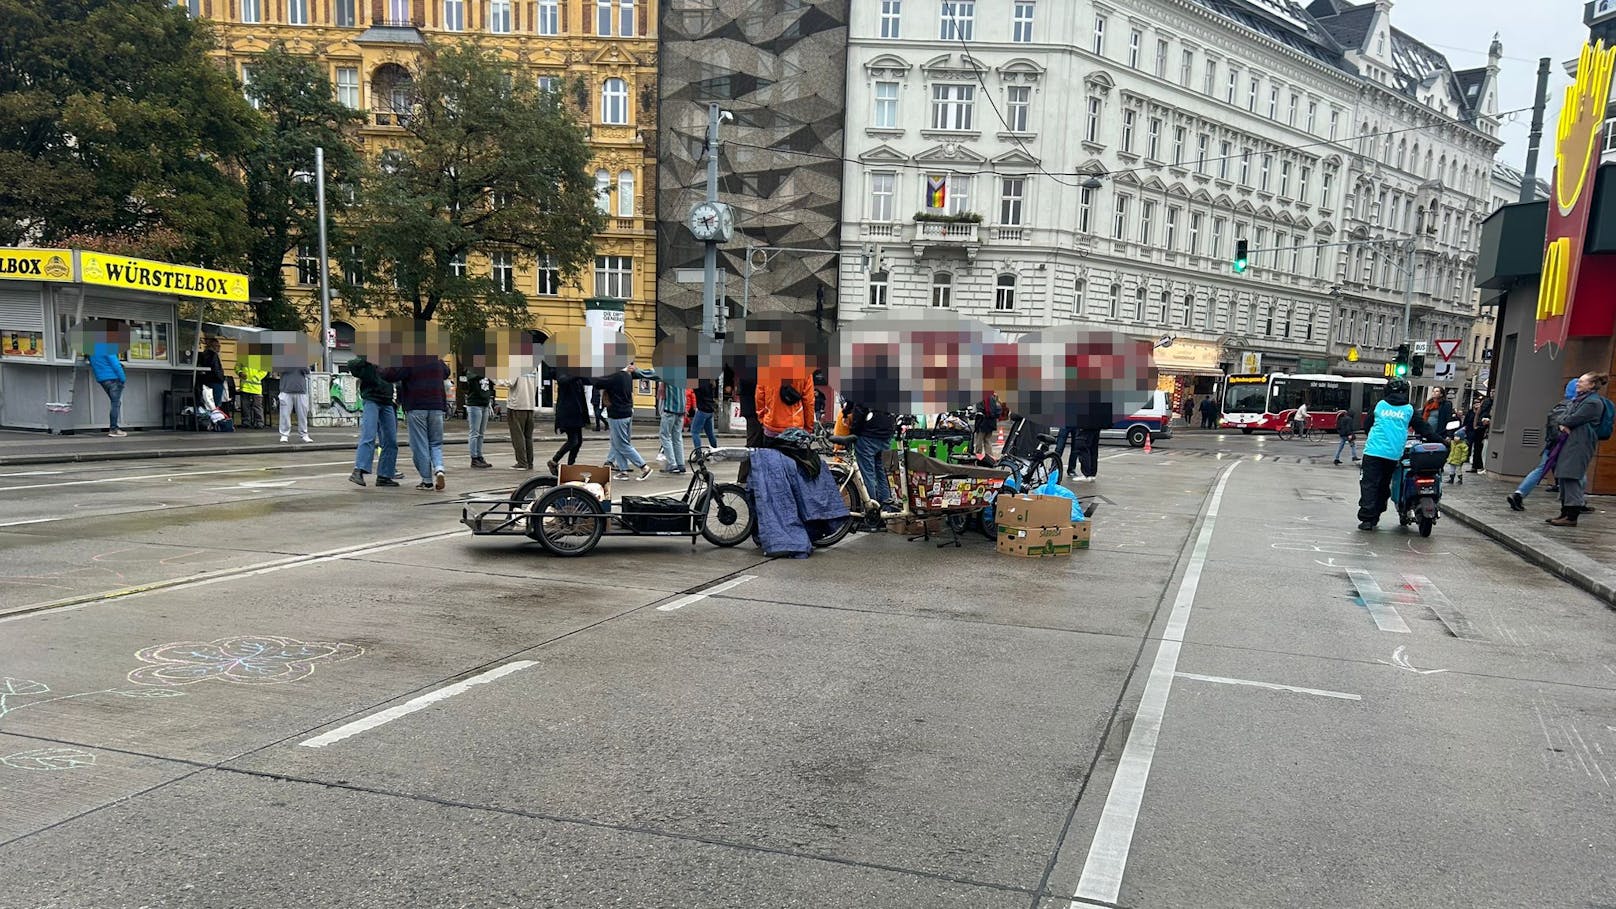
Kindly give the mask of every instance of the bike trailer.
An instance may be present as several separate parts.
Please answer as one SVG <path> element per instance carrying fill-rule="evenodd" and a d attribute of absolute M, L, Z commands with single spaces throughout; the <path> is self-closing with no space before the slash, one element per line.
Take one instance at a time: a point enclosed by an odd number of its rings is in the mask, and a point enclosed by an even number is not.
<path fill-rule="evenodd" d="M 682 498 L 675 496 L 663 496 L 647 497 L 624 495 L 620 499 L 618 519 L 621 524 L 640 533 L 693 533 L 694 514 Z"/>
<path fill-rule="evenodd" d="M 1448 447 L 1442 443 L 1419 443 L 1408 448 L 1406 454 L 1412 470 L 1416 472 L 1440 472 L 1445 466 L 1448 455 Z"/>

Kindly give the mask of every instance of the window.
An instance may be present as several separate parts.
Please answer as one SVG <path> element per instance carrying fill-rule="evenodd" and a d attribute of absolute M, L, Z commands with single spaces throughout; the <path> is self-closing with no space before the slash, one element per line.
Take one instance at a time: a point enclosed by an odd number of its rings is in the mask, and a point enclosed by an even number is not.
<path fill-rule="evenodd" d="M 387 8 L 388 12 L 387 23 L 397 25 L 409 25 L 413 23 L 414 19 L 411 8 L 412 4 L 411 0 L 388 0 Z"/>
<path fill-rule="evenodd" d="M 357 0 L 335 0 L 334 7 L 334 19 L 336 27 L 355 27 L 357 23 L 356 6 Z"/>
<path fill-rule="evenodd" d="M 1252 150 L 1248 147 L 1243 147 L 1240 162 L 1240 177 L 1239 181 L 1243 186 L 1251 186 L 1250 175 L 1252 154 Z"/>
<path fill-rule="evenodd" d="M 633 37 L 636 33 L 636 19 L 635 0 L 620 0 L 619 7 L 619 21 L 618 36 Z"/>
<path fill-rule="evenodd" d="M 319 260 L 314 246 L 309 244 L 300 244 L 297 250 L 296 260 L 297 284 L 302 285 L 315 285 L 319 283 L 320 275 Z"/>
<path fill-rule="evenodd" d="M 1270 154 L 1264 154 L 1261 159 L 1260 182 L 1259 189 L 1265 192 L 1269 190 L 1271 181 L 1270 182 L 1272 160 L 1273 156 Z"/>
<path fill-rule="evenodd" d="M 634 216 L 635 204 L 635 179 L 632 171 L 625 170 L 619 173 L 617 182 L 618 196 L 617 215 L 621 218 L 630 218 Z"/>
<path fill-rule="evenodd" d="M 1158 39 L 1156 47 L 1155 64 L 1154 69 L 1156 77 L 1165 78 L 1168 64 L 1169 42 L 1165 39 Z"/>
<path fill-rule="evenodd" d="M 1190 218 L 1188 244 L 1187 251 L 1192 255 L 1200 255 L 1200 238 L 1203 221 L 1203 215 L 1199 213 L 1192 213 Z"/>
<path fill-rule="evenodd" d="M 1073 315 L 1082 315 L 1084 311 L 1086 284 L 1084 279 L 1080 278 L 1076 280 L 1074 287 L 1074 294 Z"/>
<path fill-rule="evenodd" d="M 970 201 L 972 177 L 968 175 L 956 174 L 931 174 L 922 176 L 927 210 L 955 215 L 971 212 Z"/>
<path fill-rule="evenodd" d="M 342 274 L 344 282 L 355 287 L 361 287 L 365 285 L 364 259 L 361 247 L 357 245 L 349 245 L 342 261 Z"/>
<path fill-rule="evenodd" d="M 1231 66 L 1228 73 L 1226 98 L 1226 102 L 1232 105 L 1236 102 L 1236 98 L 1239 81 L 1239 72 L 1235 67 Z"/>
<path fill-rule="evenodd" d="M 595 296 L 629 300 L 632 296 L 632 257 L 624 256 L 598 255 L 595 262 Z"/>
<path fill-rule="evenodd" d="M 1257 112 L 1260 81 L 1258 76 L 1254 74 L 1249 78 L 1248 105 L 1248 111 Z"/>
<path fill-rule="evenodd" d="M 1128 60 L 1128 66 L 1137 69 L 1140 65 L 1140 58 L 1143 35 L 1139 29 L 1133 29 L 1130 33 L 1130 38 Z"/>
<path fill-rule="evenodd" d="M 974 41 L 974 0 L 943 0 L 941 5 L 940 36 L 942 40 L 959 41 Z"/>
<path fill-rule="evenodd" d="M 465 0 L 443 0 L 443 28 L 448 31 L 463 31 L 465 27 Z"/>
<path fill-rule="evenodd" d="M 336 89 L 338 102 L 351 109 L 358 109 L 360 105 L 360 97 L 358 69 L 353 67 L 338 67 L 336 71 Z"/>
<path fill-rule="evenodd" d="M 1141 207 L 1140 227 L 1138 237 L 1139 242 L 1146 245 L 1150 244 L 1155 240 L 1153 236 L 1155 201 L 1143 201 Z"/>
<path fill-rule="evenodd" d="M 1095 15 L 1091 49 L 1095 55 L 1101 56 L 1105 55 L 1105 41 L 1107 18 L 1102 15 Z"/>
<path fill-rule="evenodd" d="M 883 271 L 877 271 L 870 274 L 867 289 L 867 305 L 873 307 L 888 307 L 889 272 Z"/>
<path fill-rule="evenodd" d="M 466 255 L 463 252 L 454 254 L 451 258 L 450 263 L 450 269 L 451 275 L 455 278 L 465 278 L 468 271 L 468 264 Z"/>
<path fill-rule="evenodd" d="M 1289 96 L 1287 112 L 1287 124 L 1293 126 L 1296 124 L 1299 101 L 1298 95 L 1293 91 Z"/>
<path fill-rule="evenodd" d="M 1031 86 L 1021 85 L 1012 85 L 1007 88 L 1007 126 L 1010 131 L 1016 133 L 1024 133 L 1029 132 L 1031 90 Z"/>
<path fill-rule="evenodd" d="M 603 84 L 601 95 L 601 119 L 603 123 L 620 125 L 628 122 L 627 108 L 628 96 L 628 88 L 625 80 L 616 77 L 607 79 Z"/>
<path fill-rule="evenodd" d="M 1085 141 L 1097 144 L 1099 135 L 1100 123 L 1102 112 L 1102 103 L 1099 97 L 1091 96 L 1087 102 L 1087 121 L 1085 131 Z"/>
<path fill-rule="evenodd" d="M 1015 226 L 1023 224 L 1023 209 L 1027 179 L 1023 177 L 1002 177 L 1001 182 L 1001 204 L 999 224 Z"/>
<path fill-rule="evenodd" d="M 931 289 L 931 307 L 936 308 L 951 308 L 952 278 L 951 273 L 943 272 L 938 272 L 933 277 Z"/>
<path fill-rule="evenodd" d="M 1180 84 L 1189 88 L 1193 79 L 1194 63 L 1195 55 L 1193 50 L 1186 49 L 1182 51 L 1180 73 Z"/>
<path fill-rule="evenodd" d="M 1180 216 L 1180 208 L 1169 206 L 1166 210 L 1164 241 L 1164 248 L 1171 252 L 1177 250 L 1177 228 Z"/>
<path fill-rule="evenodd" d="M 1172 163 L 1175 165 L 1182 165 L 1183 161 L 1184 148 L 1186 137 L 1186 128 L 1179 126 L 1175 126 L 1173 132 Z"/>
<path fill-rule="evenodd" d="M 562 82 L 561 77 L 549 75 L 540 75 L 537 80 L 538 87 L 541 92 L 552 93 L 556 93 L 560 91 L 562 87 Z"/>
<path fill-rule="evenodd" d="M 1280 177 L 1279 196 L 1289 199 L 1290 183 L 1292 167 L 1291 161 L 1281 161 L 1280 170 Z"/>
<path fill-rule="evenodd" d="M 1320 207 L 1328 209 L 1333 207 L 1331 197 L 1334 179 L 1334 169 L 1330 167 L 1325 167 L 1321 175 L 1321 190 Z"/>
<path fill-rule="evenodd" d="M 1137 117 L 1137 112 L 1131 109 L 1123 111 L 1123 117 L 1121 141 L 1121 147 L 1122 151 L 1130 153 L 1134 152 L 1134 140 Z"/>
<path fill-rule="evenodd" d="M 1077 230 L 1081 233 L 1090 233 L 1091 227 L 1093 196 L 1094 190 L 1088 187 L 1081 187 L 1080 192 Z"/>
<path fill-rule="evenodd" d="M 262 18 L 261 12 L 260 0 L 241 0 L 241 8 L 240 18 L 242 23 L 252 24 L 261 22 Z"/>
<path fill-rule="evenodd" d="M 512 0 L 490 0 L 488 30 L 492 33 L 503 34 L 512 32 Z"/>
<path fill-rule="evenodd" d="M 1324 247 L 1321 245 L 1315 245 L 1312 266 L 1311 276 L 1316 278 L 1320 276 L 1322 270 Z"/>
<path fill-rule="evenodd" d="M 1113 232 L 1112 237 L 1117 240 L 1125 240 L 1128 220 L 1128 212 L 1130 197 L 1118 194 L 1115 200 Z"/>
<path fill-rule="evenodd" d="M 287 0 L 287 23 L 293 25 L 309 25 L 309 0 Z"/>
<path fill-rule="evenodd" d="M 1263 251 L 1268 247 L 1268 232 L 1266 228 L 1258 227 L 1255 232 L 1255 239 L 1251 253 L 1253 265 L 1261 265 L 1264 258 Z"/>
<path fill-rule="evenodd" d="M 998 276 L 995 288 L 995 311 L 1013 311 L 1015 307 L 1015 295 L 1016 279 L 1014 275 L 1007 274 Z"/>
<path fill-rule="evenodd" d="M 559 296 L 561 287 L 561 274 L 552 256 L 543 256 L 536 264 L 536 291 L 539 296 Z"/>
<path fill-rule="evenodd" d="M 1109 294 L 1109 316 L 1113 319 L 1120 319 L 1121 309 L 1120 305 L 1121 301 L 1121 285 L 1114 282 L 1111 286 Z"/>
<path fill-rule="evenodd" d="M 1217 60 L 1208 57 L 1204 71 L 1203 80 L 1203 93 L 1210 97 L 1215 95 L 1217 80 Z"/>
<path fill-rule="evenodd" d="M 260 103 L 252 90 L 252 67 L 243 63 L 241 67 L 241 79 L 244 97 L 249 105 L 255 109 L 260 108 Z"/>
<path fill-rule="evenodd" d="M 1016 43 L 1030 43 L 1034 40 L 1033 35 L 1034 14 L 1035 4 L 1029 0 L 1016 0 L 1013 11 L 1012 41 Z"/>
<path fill-rule="evenodd" d="M 491 275 L 496 285 L 501 291 L 510 292 L 514 290 L 514 271 L 512 254 L 508 252 L 496 252 L 491 255 Z"/>
<path fill-rule="evenodd" d="M 1212 225 L 1211 247 L 1209 251 L 1210 256 L 1217 258 L 1223 256 L 1223 241 L 1225 232 L 1226 218 L 1215 218 Z"/>
<path fill-rule="evenodd" d="M 959 84 L 934 84 L 932 95 L 932 130 L 968 131 L 972 129 L 974 102 L 974 86 Z"/>
<path fill-rule="evenodd" d="M 1338 110 L 1332 108 L 1329 119 L 1329 129 L 1328 138 L 1332 140 L 1336 140 L 1339 126 L 1340 114 Z"/>
<path fill-rule="evenodd" d="M 1161 311 L 1161 320 L 1164 325 L 1171 325 L 1171 312 L 1172 308 L 1171 299 L 1171 295 L 1169 291 L 1163 290 L 1160 297 Z"/>
<path fill-rule="evenodd" d="M 1228 141 L 1221 141 L 1219 148 L 1218 173 L 1219 179 L 1228 180 L 1232 156 L 1232 144 Z"/>
<path fill-rule="evenodd" d="M 1143 285 L 1136 287 L 1132 318 L 1136 321 L 1143 321 L 1145 317 L 1146 305 L 1146 289 Z"/>
<path fill-rule="evenodd" d="M 613 13 L 613 0 L 596 0 L 596 34 L 606 36 L 612 35 Z"/>
<path fill-rule="evenodd" d="M 1305 128 L 1307 132 L 1311 134 L 1315 132 L 1318 107 L 1317 101 L 1308 101 Z"/>
<path fill-rule="evenodd" d="M 1280 94 L 1280 88 L 1276 85 L 1271 87 L 1270 93 L 1268 114 L 1269 119 L 1277 120 Z"/>
<path fill-rule="evenodd" d="M 1298 199 L 1304 203 L 1311 203 L 1310 194 L 1311 168 L 1304 166 L 1300 168 L 1299 174 Z"/>
<path fill-rule="evenodd" d="M 1206 166 L 1209 147 L 1209 137 L 1205 132 L 1198 135 L 1197 144 L 1197 158 L 1196 169 L 1197 173 L 1206 174 Z"/>
<path fill-rule="evenodd" d="M 880 9 L 880 37 L 894 39 L 901 37 L 901 12 L 902 0 L 881 0 Z"/>
<path fill-rule="evenodd" d="M 597 170 L 595 177 L 596 208 L 602 213 L 610 213 L 610 174 L 605 170 Z"/>
<path fill-rule="evenodd" d="M 1160 137 L 1162 121 L 1158 118 L 1150 118 L 1148 122 L 1147 143 L 1146 156 L 1152 160 L 1159 160 L 1160 150 Z"/>
<path fill-rule="evenodd" d="M 897 127 L 897 112 L 899 89 L 899 83 L 890 81 L 878 81 L 874 87 L 874 118 L 873 125 L 877 128 L 893 129 Z"/>
<path fill-rule="evenodd" d="M 891 222 L 896 220 L 896 190 L 897 174 L 889 172 L 870 173 L 869 220 L 877 222 Z"/>
<path fill-rule="evenodd" d="M 552 36 L 559 35 L 559 0 L 538 0 L 535 30 L 540 35 Z"/>

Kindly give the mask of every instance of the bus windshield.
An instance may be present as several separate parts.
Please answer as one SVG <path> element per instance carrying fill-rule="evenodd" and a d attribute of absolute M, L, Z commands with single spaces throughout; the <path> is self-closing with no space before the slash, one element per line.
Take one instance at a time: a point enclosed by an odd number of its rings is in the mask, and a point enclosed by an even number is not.
<path fill-rule="evenodd" d="M 1268 394 L 1268 384 L 1264 383 L 1250 383 L 1232 384 L 1227 388 L 1223 409 L 1225 413 L 1249 413 L 1260 414 L 1265 413 Z"/>

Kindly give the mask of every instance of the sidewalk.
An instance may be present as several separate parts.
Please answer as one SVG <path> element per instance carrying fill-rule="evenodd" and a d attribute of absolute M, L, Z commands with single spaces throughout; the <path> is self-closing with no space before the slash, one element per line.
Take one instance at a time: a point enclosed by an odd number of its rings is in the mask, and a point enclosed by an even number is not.
<path fill-rule="evenodd" d="M 312 443 L 291 442 L 281 443 L 275 430 L 239 430 L 228 433 L 152 430 L 133 430 L 124 438 L 112 438 L 100 432 L 82 432 L 69 435 L 50 435 L 43 432 L 0 430 L 0 466 L 49 465 L 68 463 L 280 453 L 295 451 L 352 451 L 358 443 L 357 427 L 311 427 Z M 467 439 L 465 420 L 450 420 L 445 425 L 445 446 L 466 445 Z M 507 423 L 490 423 L 485 436 L 488 445 L 510 444 Z M 550 445 L 558 440 L 552 426 L 541 423 L 535 426 L 535 439 Z M 646 421 L 644 430 L 637 420 L 633 440 L 657 442 L 659 435 Z M 585 442 L 605 442 L 608 434 L 585 429 Z M 397 439 L 401 450 L 408 447 L 407 432 L 400 426 Z M 719 438 L 743 438 L 743 434 L 719 433 Z"/>
<path fill-rule="evenodd" d="M 1462 485 L 1443 484 L 1442 513 L 1489 537 L 1531 562 L 1606 602 L 1612 609 L 1616 609 L 1616 530 L 1616 498 L 1599 496 L 1589 498 L 1595 513 L 1583 516 L 1578 528 L 1553 528 L 1543 522 L 1559 513 L 1558 494 L 1549 491 L 1547 484 L 1540 485 L 1526 500 L 1526 512 L 1513 512 L 1505 499 L 1516 488 L 1516 482 L 1487 475 L 1466 474 Z"/>

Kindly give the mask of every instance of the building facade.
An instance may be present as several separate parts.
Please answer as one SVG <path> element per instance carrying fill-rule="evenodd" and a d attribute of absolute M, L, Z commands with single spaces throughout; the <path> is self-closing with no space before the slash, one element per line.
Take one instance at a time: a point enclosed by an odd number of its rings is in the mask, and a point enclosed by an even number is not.
<path fill-rule="evenodd" d="M 277 42 L 320 63 L 343 103 L 368 112 L 360 137 L 365 153 L 375 156 L 404 140 L 392 100 L 431 43 L 468 40 L 497 53 L 543 85 L 574 92 L 573 108 L 589 129 L 600 208 L 608 215 L 605 230 L 597 236 L 595 266 L 567 281 L 540 262 L 509 258 L 468 262 L 468 268 L 495 270 L 529 297 L 530 328 L 546 335 L 585 323 L 585 299 L 621 299 L 625 329 L 643 351 L 654 345 L 656 253 L 654 238 L 657 0 L 185 0 L 192 13 L 214 21 L 221 60 L 249 85 L 253 58 Z M 318 260 L 313 245 L 298 251 L 286 272 L 291 293 L 317 296 Z M 343 314 L 340 301 L 334 306 L 340 346 L 360 319 Z"/>
<path fill-rule="evenodd" d="M 1175 340 L 1155 352 L 1164 388 L 1174 395 L 1218 393 L 1224 373 L 1323 368 L 1328 341 L 1340 219 L 1356 83 L 1322 33 L 1289 5 L 1104 2 L 945 3 L 907 0 L 865 4 L 854 18 L 848 77 L 849 156 L 843 249 L 844 315 L 935 308 L 957 309 L 1013 334 L 1071 323 Z M 1236 273 L 1231 263 L 1241 238 L 1250 246 L 1250 268 Z"/>
<path fill-rule="evenodd" d="M 1491 212 L 1493 159 L 1499 147 L 1497 85 L 1502 46 L 1494 39 L 1487 67 L 1455 72 L 1443 55 L 1392 26 L 1392 0 L 1352 4 L 1339 0 L 1316 0 L 1308 11 L 1341 46 L 1345 62 L 1360 75 L 1352 152 L 1342 226 L 1346 238 L 1356 241 L 1343 262 L 1332 343 L 1332 362 L 1338 368 L 1380 376 L 1402 342 L 1430 344 L 1426 382 L 1432 382 L 1438 361 L 1435 340 L 1469 339 L 1475 317 L 1474 270 L 1482 220 Z M 1459 391 L 1471 365 L 1463 343 L 1445 385 Z"/>
<path fill-rule="evenodd" d="M 1478 289 L 1474 292 L 1474 320 L 1465 346 L 1467 366 L 1461 400 L 1468 401 L 1476 391 L 1485 392 L 1492 388 L 1495 334 L 1498 326 L 1497 292 Z M 1490 197 L 1486 206 L 1489 216 L 1503 207 L 1521 201 L 1521 187 L 1526 178 L 1524 172 L 1496 160 L 1492 169 Z M 1541 179 L 1533 179 L 1534 191 L 1529 201 L 1547 200 L 1549 185 Z"/>

